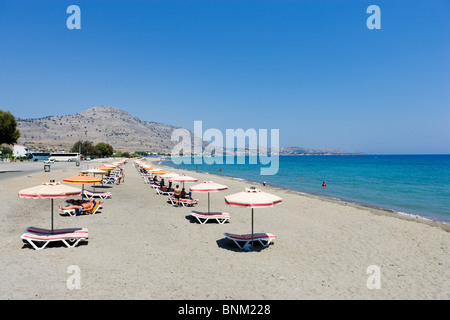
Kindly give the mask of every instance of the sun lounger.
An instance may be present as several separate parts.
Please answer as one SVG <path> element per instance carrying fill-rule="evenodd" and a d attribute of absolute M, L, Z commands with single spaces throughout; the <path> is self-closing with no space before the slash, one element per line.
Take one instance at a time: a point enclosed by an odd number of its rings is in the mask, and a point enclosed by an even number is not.
<path fill-rule="evenodd" d="M 240 249 L 244 249 L 244 247 L 252 241 L 252 234 L 248 234 L 240 235 L 236 234 L 224 233 L 225 237 L 235 242 L 235 243 Z M 270 244 L 276 237 L 275 235 L 268 233 L 254 233 L 253 236 L 254 241 L 258 241 L 263 247 L 266 247 L 270 245 Z M 244 243 L 242 245 L 238 244 L 240 243 Z"/>
<path fill-rule="evenodd" d="M 89 210 L 81 209 L 76 209 L 60 210 L 63 214 L 67 214 L 71 216 L 83 215 L 94 214 L 102 207 L 100 203 L 98 201 L 94 201 L 95 204 L 94 204 L 93 208 Z"/>
<path fill-rule="evenodd" d="M 53 230 L 53 234 L 73 233 L 88 233 L 88 229 L 86 228 L 66 228 L 62 229 L 55 229 Z M 34 227 L 28 227 L 25 232 L 28 233 L 44 234 L 49 235 L 51 234 L 51 230 L 49 229 L 40 228 Z"/>
<path fill-rule="evenodd" d="M 159 189 L 160 187 L 160 185 L 152 182 L 151 181 L 150 186 L 154 189 Z"/>
<path fill-rule="evenodd" d="M 188 206 L 190 207 L 198 203 L 198 199 L 180 199 L 180 203 L 184 206 Z"/>
<path fill-rule="evenodd" d="M 223 224 L 231 218 L 229 214 L 230 213 L 218 212 L 213 212 L 207 213 L 195 211 L 191 211 L 191 215 L 197 218 L 197 219 L 201 224 L 205 224 L 208 220 L 212 219 L 217 221 L 218 223 Z"/>
<path fill-rule="evenodd" d="M 88 232 L 63 233 L 55 234 L 51 235 L 25 232 L 20 238 L 26 243 L 28 242 L 35 250 L 41 250 L 45 248 L 50 242 L 55 242 L 60 241 L 64 243 L 68 247 L 75 247 L 80 241 L 88 239 Z"/>
<path fill-rule="evenodd" d="M 172 196 L 174 192 L 172 191 L 162 191 L 161 189 L 157 188 L 156 190 L 157 194 L 162 195 L 167 195 Z"/>
<path fill-rule="evenodd" d="M 198 203 L 198 199 L 180 199 L 180 204 L 183 206 L 193 206 L 193 205 Z M 170 196 L 169 199 L 169 201 L 173 204 L 171 205 L 176 205 L 177 203 L 177 199 L 174 197 Z"/>
<path fill-rule="evenodd" d="M 116 183 L 116 179 L 114 178 L 103 178 L 102 183 L 107 184 L 114 184 Z"/>
<path fill-rule="evenodd" d="M 84 190 L 84 194 L 87 198 L 92 199 L 90 198 L 98 197 L 102 199 L 111 198 L 112 194 L 109 192 L 95 192 L 87 190 Z"/>

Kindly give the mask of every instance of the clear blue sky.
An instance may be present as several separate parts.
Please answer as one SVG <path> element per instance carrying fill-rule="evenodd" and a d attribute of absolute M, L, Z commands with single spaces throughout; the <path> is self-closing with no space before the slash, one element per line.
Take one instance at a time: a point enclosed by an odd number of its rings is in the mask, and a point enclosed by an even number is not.
<path fill-rule="evenodd" d="M 285 1 L 281 0 L 229 1 L 174 1 L 170 0 L 150 1 L 62 1 L 25 1 L 1 0 L 0 5 L 0 109 L 11 111 L 16 117 L 29 118 L 77 113 L 93 106 L 108 105 L 120 108 L 143 120 L 167 123 L 193 129 L 193 120 L 202 120 L 204 128 L 280 129 L 280 144 L 285 146 L 318 147 L 337 147 L 369 153 L 450 153 L 450 0 L 400 1 L 336 1 Z M 73 4 L 81 8 L 81 30 L 70 30 L 66 28 L 67 7 Z M 381 8 L 381 30 L 370 30 L 366 27 L 367 7 L 374 4 Z"/>

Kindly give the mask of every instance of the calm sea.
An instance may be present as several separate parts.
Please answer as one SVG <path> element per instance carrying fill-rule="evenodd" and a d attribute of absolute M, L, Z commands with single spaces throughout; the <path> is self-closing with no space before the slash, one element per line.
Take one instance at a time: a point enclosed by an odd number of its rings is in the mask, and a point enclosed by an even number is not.
<path fill-rule="evenodd" d="M 259 183 L 265 182 L 269 185 L 291 189 L 295 191 L 338 200 L 349 201 L 396 211 L 400 213 L 417 215 L 427 218 L 450 222 L 450 155 L 353 155 L 349 156 L 279 156 L 279 172 L 272 176 L 260 176 L 260 167 L 268 167 L 260 164 L 250 164 L 247 158 L 245 164 L 224 164 L 211 164 L 188 164 L 174 165 L 172 161 L 164 161 L 164 165 L 192 170 L 196 170 L 197 165 L 199 171 L 239 178 Z M 323 181 L 328 186 L 322 187 Z"/>

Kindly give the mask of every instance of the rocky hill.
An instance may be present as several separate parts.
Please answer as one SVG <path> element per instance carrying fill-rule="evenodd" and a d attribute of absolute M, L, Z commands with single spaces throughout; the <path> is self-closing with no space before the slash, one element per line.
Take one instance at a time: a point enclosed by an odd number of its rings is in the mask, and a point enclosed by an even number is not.
<path fill-rule="evenodd" d="M 94 107 L 77 114 L 61 116 L 51 116 L 34 119 L 17 119 L 18 127 L 21 134 L 18 144 L 26 145 L 37 151 L 58 151 L 62 150 L 69 151 L 75 142 L 79 140 L 91 141 L 95 144 L 102 142 L 112 145 L 116 152 L 122 152 L 127 151 L 131 153 L 137 151 L 144 151 L 152 153 L 170 154 L 177 142 L 171 142 L 172 131 L 181 127 L 154 122 L 144 121 L 132 116 L 127 112 L 117 108 L 106 106 Z M 297 147 L 281 147 L 274 152 L 283 155 L 306 155 L 311 154 L 319 155 L 336 154 L 340 155 L 349 153 L 342 149 L 308 149 Z M 230 153 L 245 154 L 247 150 L 238 150 L 232 149 Z M 191 146 L 193 146 L 193 136 L 191 132 Z M 202 142 L 204 148 L 210 142 Z M 190 149 L 186 147 L 185 152 Z"/>
<path fill-rule="evenodd" d="M 109 143 L 117 151 L 126 151 L 131 152 L 140 151 L 169 153 L 176 143 L 171 141 L 171 135 L 173 130 L 180 127 L 153 122 L 144 121 L 132 116 L 127 112 L 113 107 L 102 106 L 94 107 L 77 114 L 61 116 L 51 116 L 34 119 L 17 119 L 18 125 L 21 135 L 18 144 L 23 144 L 38 150 L 46 149 L 50 151 L 69 150 L 77 140 L 86 140 L 91 141 L 95 144 L 99 142 Z"/>

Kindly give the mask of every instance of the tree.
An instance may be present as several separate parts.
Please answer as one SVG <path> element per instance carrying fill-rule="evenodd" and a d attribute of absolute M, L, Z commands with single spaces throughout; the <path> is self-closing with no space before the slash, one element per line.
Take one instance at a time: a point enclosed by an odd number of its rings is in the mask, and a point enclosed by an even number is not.
<path fill-rule="evenodd" d="M 20 136 L 20 131 L 15 127 L 17 127 L 17 123 L 14 116 L 8 111 L 9 112 L 7 112 L 0 110 L 0 144 L 4 144 L 3 143 L 11 145 L 16 143 Z"/>
<path fill-rule="evenodd" d="M 12 157 L 13 153 L 13 150 L 11 148 L 4 146 L 0 146 L 1 156 L 2 158 L 8 155 L 10 156 L 8 157 Z"/>
<path fill-rule="evenodd" d="M 111 156 L 113 153 L 113 147 L 109 144 L 102 142 L 98 143 L 94 146 L 95 154 L 96 154 L 101 157 L 107 156 Z"/>
<path fill-rule="evenodd" d="M 94 142 L 88 141 L 79 140 L 72 146 L 71 151 L 72 152 L 76 152 L 76 153 L 80 152 L 82 154 L 86 156 L 95 154 L 95 151 L 93 143 Z M 80 149 L 80 145 L 81 147 L 81 152 Z"/>

